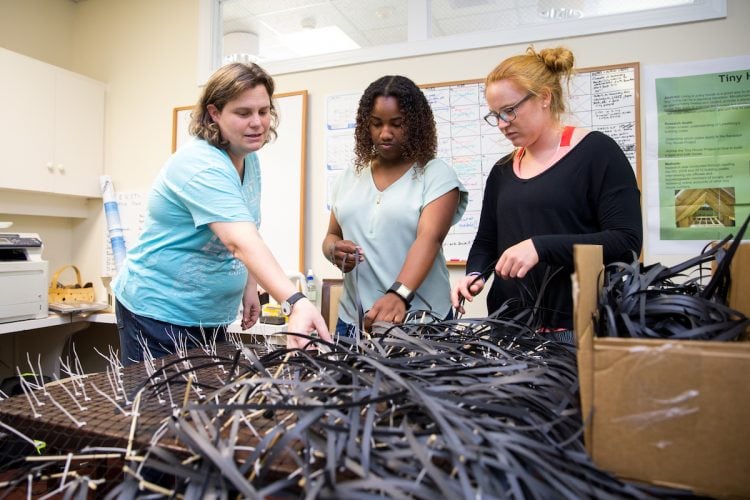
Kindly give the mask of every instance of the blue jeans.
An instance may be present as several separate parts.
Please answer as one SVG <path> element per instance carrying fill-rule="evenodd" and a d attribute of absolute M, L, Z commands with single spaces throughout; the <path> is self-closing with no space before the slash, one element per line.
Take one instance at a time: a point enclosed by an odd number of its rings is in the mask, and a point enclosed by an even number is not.
<path fill-rule="evenodd" d="M 335 332 L 336 336 L 340 336 L 354 338 L 356 330 L 356 326 L 345 322 L 338 317 Z M 454 310 L 450 309 L 447 316 L 443 319 L 446 321 L 453 319 L 453 311 Z"/>
<path fill-rule="evenodd" d="M 354 338 L 356 331 L 356 326 L 351 324 L 346 323 L 339 318 L 338 317 L 336 325 L 335 334 L 338 338 L 338 336 Z"/>
<path fill-rule="evenodd" d="M 143 361 L 143 348 L 141 344 L 141 340 L 146 344 L 152 356 L 158 358 L 175 352 L 175 344 L 176 340 L 190 348 L 195 348 L 205 341 L 212 341 L 216 334 L 216 343 L 225 341 L 226 325 L 214 326 L 182 326 L 160 321 L 136 314 L 126 308 L 116 300 L 115 310 L 121 349 L 120 357 L 124 367 Z"/>

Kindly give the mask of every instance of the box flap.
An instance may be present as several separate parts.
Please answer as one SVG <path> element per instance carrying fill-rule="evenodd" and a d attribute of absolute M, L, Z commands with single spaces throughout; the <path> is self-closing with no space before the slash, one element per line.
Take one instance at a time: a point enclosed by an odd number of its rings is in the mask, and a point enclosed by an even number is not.
<path fill-rule="evenodd" d="M 575 271 L 572 278 L 574 313 L 574 328 L 577 339 L 577 357 L 581 411 L 585 426 L 584 431 L 584 441 L 590 454 L 593 448 L 591 418 L 592 420 L 593 376 L 593 344 L 595 333 L 593 319 L 597 309 L 597 300 L 600 281 L 602 277 L 603 261 L 603 247 L 599 245 L 574 245 L 574 265 Z"/>
<path fill-rule="evenodd" d="M 746 280 L 750 279 L 750 243 L 742 243 L 737 249 L 732 261 L 731 272 L 731 282 L 728 300 L 731 307 L 750 317 L 750 293 L 748 293 Z M 745 288 L 745 294 L 741 293 L 743 288 Z"/>

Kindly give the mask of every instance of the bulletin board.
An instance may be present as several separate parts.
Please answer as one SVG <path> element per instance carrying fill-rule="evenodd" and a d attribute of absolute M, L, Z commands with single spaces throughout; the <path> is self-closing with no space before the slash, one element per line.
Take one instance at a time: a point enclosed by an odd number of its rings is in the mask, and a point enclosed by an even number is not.
<path fill-rule="evenodd" d="M 493 166 L 500 158 L 513 151 L 513 145 L 494 127 L 487 124 L 483 118 L 489 111 L 484 98 L 484 79 L 420 85 L 432 108 L 436 123 L 438 138 L 438 157 L 454 168 L 463 184 L 469 191 L 469 204 L 461 221 L 452 228 L 444 241 L 443 249 L 448 265 L 459 266 L 464 265 L 478 228 L 485 182 Z M 613 138 L 621 147 L 633 167 L 639 186 L 641 185 L 639 106 L 639 63 L 577 69 L 565 97 L 568 111 L 562 118 L 563 123 L 602 132 Z"/>
<path fill-rule="evenodd" d="M 307 91 L 297 91 L 275 95 L 274 100 L 279 117 L 278 136 L 276 140 L 266 145 L 258 151 L 261 168 L 261 179 L 262 185 L 260 234 L 285 272 L 290 273 L 303 272 L 304 256 L 305 200 L 307 116 Z M 132 231 L 125 240 L 128 247 L 136 240 L 145 219 L 146 208 L 145 193 L 123 193 L 118 199 L 121 218 L 131 223 L 124 223 L 126 231 Z M 173 108 L 172 148 L 173 152 L 190 137 L 188 131 L 192 106 L 182 106 Z M 105 257 L 105 268 L 111 265 L 111 250 Z"/>

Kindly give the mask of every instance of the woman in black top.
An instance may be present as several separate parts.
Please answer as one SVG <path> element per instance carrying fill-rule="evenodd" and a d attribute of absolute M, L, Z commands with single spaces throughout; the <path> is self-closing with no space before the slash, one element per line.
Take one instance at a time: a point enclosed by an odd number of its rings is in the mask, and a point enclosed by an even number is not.
<path fill-rule="evenodd" d="M 454 286 L 451 297 L 453 306 L 464 312 L 459 303 L 461 296 L 469 300 L 483 289 L 485 281 L 476 277 L 496 260 L 494 271 L 496 275 L 487 298 L 488 312 L 492 313 L 508 301 L 512 308 L 536 306 L 536 328 L 559 339 L 572 340 L 572 297 L 570 275 L 573 269 L 573 244 L 603 244 L 605 262 L 631 259 L 640 252 L 642 241 L 640 194 L 632 167 L 618 145 L 604 134 L 561 124 L 560 116 L 565 110 L 562 95 L 561 78 L 569 79 L 573 70 L 574 54 L 565 48 L 545 49 L 538 52 L 530 47 L 525 54 L 509 58 L 498 65 L 485 79 L 485 95 L 490 111 L 485 120 L 497 127 L 517 149 L 496 163 L 486 182 L 479 228 L 468 257 L 465 276 Z"/>

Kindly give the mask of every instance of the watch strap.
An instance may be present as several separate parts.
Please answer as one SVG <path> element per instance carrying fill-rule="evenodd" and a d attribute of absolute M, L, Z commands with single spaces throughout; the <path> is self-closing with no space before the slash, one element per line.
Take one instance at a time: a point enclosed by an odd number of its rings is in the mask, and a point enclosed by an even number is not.
<path fill-rule="evenodd" d="M 397 295 L 405 302 L 407 308 L 410 306 L 415 294 L 414 292 L 401 282 L 395 281 L 388 290 L 387 292 L 395 293 Z"/>
<path fill-rule="evenodd" d="M 287 315 L 291 314 L 294 304 L 300 300 L 307 297 L 301 292 L 297 292 L 293 294 L 282 303 L 282 312 Z"/>

